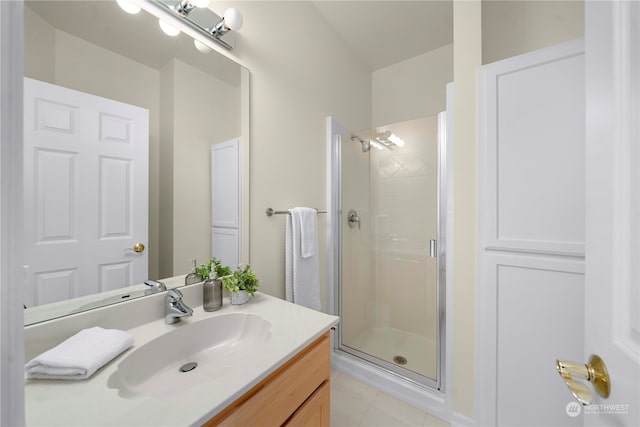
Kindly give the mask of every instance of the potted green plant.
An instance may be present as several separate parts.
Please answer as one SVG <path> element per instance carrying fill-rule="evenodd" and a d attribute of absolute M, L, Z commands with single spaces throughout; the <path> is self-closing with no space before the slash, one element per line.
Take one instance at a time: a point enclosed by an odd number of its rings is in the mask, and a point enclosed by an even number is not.
<path fill-rule="evenodd" d="M 215 257 L 210 259 L 207 263 L 203 264 L 196 269 L 196 273 L 204 280 L 208 279 L 211 271 L 216 271 L 216 277 L 219 278 L 230 275 L 233 273 L 230 267 L 226 266 L 222 266 L 221 261 Z"/>
<path fill-rule="evenodd" d="M 247 265 L 244 269 L 240 266 L 230 275 L 220 277 L 224 288 L 230 292 L 231 304 L 236 305 L 247 303 L 250 295 L 253 296 L 259 287 L 259 280 L 252 270 L 250 265 Z"/>

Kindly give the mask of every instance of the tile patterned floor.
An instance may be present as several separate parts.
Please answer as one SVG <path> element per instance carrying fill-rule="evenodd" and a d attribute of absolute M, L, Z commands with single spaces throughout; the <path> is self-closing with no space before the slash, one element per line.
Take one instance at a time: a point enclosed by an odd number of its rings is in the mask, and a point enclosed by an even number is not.
<path fill-rule="evenodd" d="M 372 427 L 449 427 L 448 423 L 401 401 L 342 372 L 332 370 L 331 379 L 331 426 L 336 427 L 353 427 L 357 426 Z"/>

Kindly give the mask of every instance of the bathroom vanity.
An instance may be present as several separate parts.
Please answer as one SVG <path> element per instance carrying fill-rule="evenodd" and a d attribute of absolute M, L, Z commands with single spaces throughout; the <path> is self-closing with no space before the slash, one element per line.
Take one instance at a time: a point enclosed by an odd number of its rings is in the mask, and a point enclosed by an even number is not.
<path fill-rule="evenodd" d="M 202 310 L 202 285 L 198 284 L 181 288 L 186 303 L 194 309 L 194 315 L 174 325 L 166 325 L 162 316 L 164 293 L 42 323 L 25 328 L 26 361 L 83 329 L 93 326 L 126 330 L 135 340 L 134 346 L 100 369 L 90 379 L 75 381 L 49 380 L 27 380 L 25 387 L 27 425 L 172 425 L 329 425 L 330 329 L 338 323 L 338 318 L 259 293 L 246 304 L 239 306 L 228 305 L 228 300 L 220 311 L 209 313 Z M 179 372 L 179 367 L 190 361 L 199 364 L 193 371 Z"/>
<path fill-rule="evenodd" d="M 275 372 L 207 422 L 204 426 L 249 426 L 254 425 L 277 426 L 283 425 L 292 426 L 330 426 L 330 354 L 329 333 L 327 332 L 313 343 L 296 355 Z"/>

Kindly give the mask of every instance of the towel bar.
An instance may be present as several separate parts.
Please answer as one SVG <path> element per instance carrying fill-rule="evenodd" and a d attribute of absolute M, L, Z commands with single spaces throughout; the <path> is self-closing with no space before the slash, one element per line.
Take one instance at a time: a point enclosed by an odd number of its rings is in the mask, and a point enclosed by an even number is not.
<path fill-rule="evenodd" d="M 281 211 L 277 211 L 269 207 L 265 211 L 266 216 L 270 217 L 274 215 L 283 214 L 289 214 L 290 212 L 289 210 Z M 315 208 L 318 213 L 327 213 L 327 211 L 325 210 L 320 210 L 316 208 Z"/>

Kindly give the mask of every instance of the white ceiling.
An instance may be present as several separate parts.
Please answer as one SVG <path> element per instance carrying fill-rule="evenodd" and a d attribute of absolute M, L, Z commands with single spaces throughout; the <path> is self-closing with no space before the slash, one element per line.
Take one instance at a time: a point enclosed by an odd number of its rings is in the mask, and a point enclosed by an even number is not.
<path fill-rule="evenodd" d="M 315 6 L 351 50 L 366 64 L 373 70 L 377 70 L 449 44 L 453 42 L 453 1 L 421 0 L 405 1 L 391 0 L 383 1 L 377 0 L 325 1 L 313 1 Z"/>

